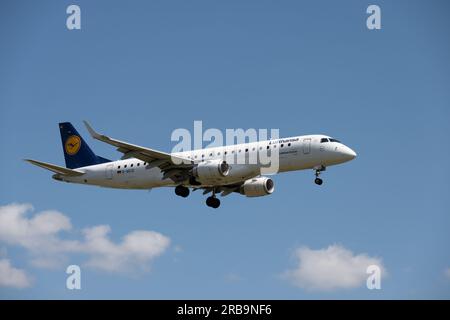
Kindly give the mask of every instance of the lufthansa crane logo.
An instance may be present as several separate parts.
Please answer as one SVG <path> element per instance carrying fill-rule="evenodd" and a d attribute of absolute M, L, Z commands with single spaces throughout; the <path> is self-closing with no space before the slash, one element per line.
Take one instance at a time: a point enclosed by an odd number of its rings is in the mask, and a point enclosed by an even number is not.
<path fill-rule="evenodd" d="M 71 155 L 75 155 L 79 150 L 81 146 L 81 140 L 79 136 L 73 135 L 71 136 L 69 136 L 65 143 L 65 150 L 67 154 Z"/>

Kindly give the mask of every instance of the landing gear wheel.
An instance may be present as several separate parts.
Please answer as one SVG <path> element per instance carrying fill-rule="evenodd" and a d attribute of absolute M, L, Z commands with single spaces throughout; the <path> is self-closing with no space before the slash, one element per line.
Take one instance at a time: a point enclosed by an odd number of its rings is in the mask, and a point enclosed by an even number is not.
<path fill-rule="evenodd" d="M 220 205 L 220 200 L 218 198 L 211 196 L 207 198 L 206 201 L 207 206 L 214 208 L 218 208 Z"/>
<path fill-rule="evenodd" d="M 180 185 L 175 188 L 175 194 L 182 197 L 186 198 L 189 194 L 190 192 L 189 188 L 188 188 L 184 186 Z"/>
<path fill-rule="evenodd" d="M 315 170 L 315 177 L 316 177 L 314 181 L 317 185 L 322 185 L 323 183 L 323 181 L 320 177 L 319 179 L 319 176 L 321 172 L 326 170 L 326 167 L 322 166 L 319 166 L 314 168 Z"/>

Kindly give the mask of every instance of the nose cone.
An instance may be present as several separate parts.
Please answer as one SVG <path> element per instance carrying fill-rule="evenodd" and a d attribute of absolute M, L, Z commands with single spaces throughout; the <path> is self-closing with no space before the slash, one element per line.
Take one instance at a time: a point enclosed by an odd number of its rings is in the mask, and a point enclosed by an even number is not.
<path fill-rule="evenodd" d="M 346 146 L 342 146 L 344 147 L 339 148 L 339 150 L 342 156 L 345 160 L 345 161 L 349 161 L 355 159 L 357 155 L 355 151 L 354 151 L 350 148 Z"/>

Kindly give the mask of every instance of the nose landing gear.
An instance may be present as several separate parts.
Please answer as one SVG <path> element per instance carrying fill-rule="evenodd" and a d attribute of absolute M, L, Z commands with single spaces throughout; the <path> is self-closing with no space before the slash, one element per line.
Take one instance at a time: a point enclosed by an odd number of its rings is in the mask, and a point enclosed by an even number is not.
<path fill-rule="evenodd" d="M 315 172 L 315 177 L 316 177 L 314 181 L 317 185 L 321 185 L 323 184 L 323 180 L 320 178 L 319 177 L 319 176 L 321 172 L 326 170 L 326 167 L 325 167 L 321 165 L 321 166 L 316 167 L 314 168 Z"/>

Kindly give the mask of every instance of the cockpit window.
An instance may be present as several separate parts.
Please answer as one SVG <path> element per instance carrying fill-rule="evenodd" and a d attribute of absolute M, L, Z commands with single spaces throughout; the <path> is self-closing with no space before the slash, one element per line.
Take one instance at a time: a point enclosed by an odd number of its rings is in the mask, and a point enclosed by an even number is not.
<path fill-rule="evenodd" d="M 338 140 L 333 138 L 321 138 L 320 143 L 333 142 L 342 143 Z"/>

